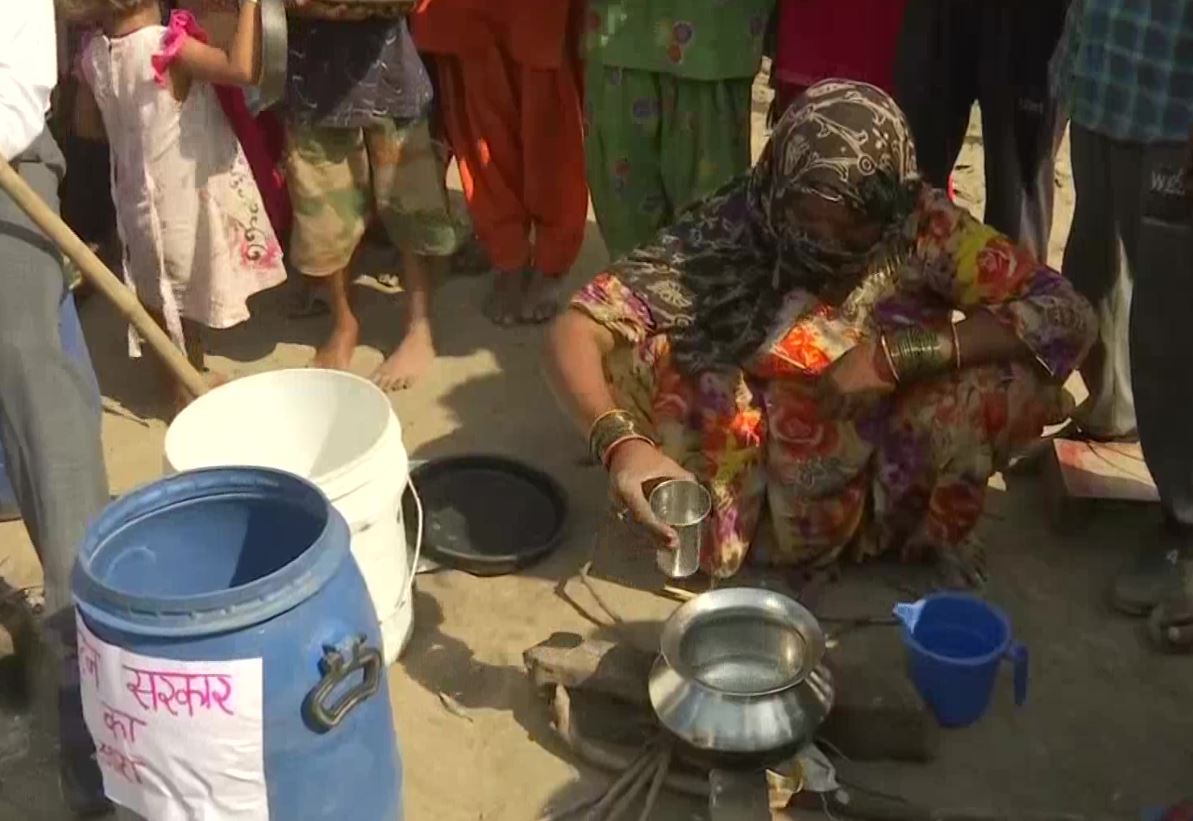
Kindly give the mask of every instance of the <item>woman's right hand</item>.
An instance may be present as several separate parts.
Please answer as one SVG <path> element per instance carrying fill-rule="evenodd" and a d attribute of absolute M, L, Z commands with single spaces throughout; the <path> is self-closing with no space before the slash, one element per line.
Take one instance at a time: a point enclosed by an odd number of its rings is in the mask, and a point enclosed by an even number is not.
<path fill-rule="evenodd" d="M 679 545 L 676 532 L 655 515 L 648 501 L 644 485 L 671 479 L 694 479 L 693 475 L 650 443 L 642 440 L 630 440 L 616 447 L 609 460 L 610 492 L 614 499 L 624 505 L 635 519 L 671 549 Z"/>

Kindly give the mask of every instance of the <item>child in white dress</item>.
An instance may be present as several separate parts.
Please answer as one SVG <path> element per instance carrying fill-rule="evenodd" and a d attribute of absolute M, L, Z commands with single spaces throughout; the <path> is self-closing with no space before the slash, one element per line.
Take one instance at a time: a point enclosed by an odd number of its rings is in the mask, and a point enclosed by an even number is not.
<path fill-rule="evenodd" d="M 206 44 L 206 35 L 188 12 L 175 11 L 164 26 L 157 0 L 64 0 L 69 6 L 90 5 L 103 24 L 83 50 L 80 69 L 99 107 L 112 151 L 112 188 L 124 253 L 125 278 L 151 313 L 200 370 L 205 358 L 198 326 L 223 329 L 248 319 L 247 298 L 285 281 L 282 250 L 272 228 L 246 158 L 219 103 L 213 84 L 246 86 L 255 82 L 260 69 L 260 21 L 256 0 L 242 0 L 236 33 L 228 53 Z M 181 384 L 166 376 L 175 413 L 191 399 Z M 132 355 L 140 353 L 133 339 Z"/>

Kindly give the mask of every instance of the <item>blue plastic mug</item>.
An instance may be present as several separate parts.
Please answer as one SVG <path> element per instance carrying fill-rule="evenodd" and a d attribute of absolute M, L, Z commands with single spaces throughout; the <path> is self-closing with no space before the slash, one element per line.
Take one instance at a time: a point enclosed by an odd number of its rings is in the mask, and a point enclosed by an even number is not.
<path fill-rule="evenodd" d="M 976 722 L 988 709 L 1000 664 L 1005 660 L 1013 664 L 1014 695 L 1016 706 L 1026 701 L 1028 680 L 1028 650 L 1013 640 L 1009 620 L 1001 610 L 976 596 L 962 593 L 937 593 L 914 603 L 896 604 L 894 614 L 902 622 L 910 677 L 939 723 L 946 727 L 962 727 Z"/>

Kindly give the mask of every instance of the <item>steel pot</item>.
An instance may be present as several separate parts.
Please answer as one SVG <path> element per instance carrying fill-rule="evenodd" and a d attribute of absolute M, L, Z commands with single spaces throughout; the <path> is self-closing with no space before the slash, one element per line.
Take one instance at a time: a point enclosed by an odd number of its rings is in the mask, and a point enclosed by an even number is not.
<path fill-rule="evenodd" d="M 796 749 L 809 742 L 833 704 L 833 677 L 821 664 L 826 642 L 815 617 L 799 603 L 782 594 L 758 588 L 727 588 L 704 593 L 680 607 L 665 624 L 660 644 L 660 655 L 651 672 L 649 687 L 651 702 L 660 722 L 674 735 L 696 749 L 731 756 L 753 756 Z"/>

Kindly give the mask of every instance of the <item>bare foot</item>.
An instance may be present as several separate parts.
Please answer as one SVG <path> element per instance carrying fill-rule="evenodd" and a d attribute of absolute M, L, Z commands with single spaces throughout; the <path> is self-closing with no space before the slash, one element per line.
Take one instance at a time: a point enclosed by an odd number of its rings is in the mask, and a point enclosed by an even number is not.
<path fill-rule="evenodd" d="M 509 272 L 497 271 L 493 289 L 486 300 L 483 310 L 486 316 L 496 325 L 507 327 L 520 322 L 524 289 L 524 272 L 520 271 Z"/>
<path fill-rule="evenodd" d="M 348 371 L 350 367 L 351 359 L 357 345 L 359 334 L 359 324 L 354 320 L 342 322 L 332 329 L 331 334 L 324 344 L 318 348 L 309 366 L 313 368 Z"/>
<path fill-rule="evenodd" d="M 558 278 L 549 277 L 538 271 L 530 271 L 526 275 L 519 314 L 520 321 L 525 324 L 540 324 L 548 321 L 554 317 L 558 311 Z"/>
<path fill-rule="evenodd" d="M 372 375 L 371 380 L 384 391 L 393 391 L 407 388 L 423 374 L 434 360 L 436 356 L 430 322 L 422 319 L 412 324 L 401 342 Z"/>

